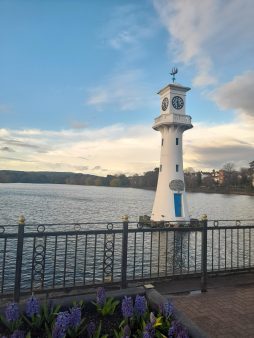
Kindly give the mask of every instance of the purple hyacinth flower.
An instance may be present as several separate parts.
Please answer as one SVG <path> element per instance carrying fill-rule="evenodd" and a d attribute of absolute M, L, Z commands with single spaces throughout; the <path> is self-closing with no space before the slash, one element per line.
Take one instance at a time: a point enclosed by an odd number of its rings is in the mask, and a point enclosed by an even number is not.
<path fill-rule="evenodd" d="M 144 334 L 148 333 L 150 338 L 154 337 L 155 333 L 155 330 L 153 326 L 153 323 L 149 322 L 150 323 L 147 323 L 144 329 Z"/>
<path fill-rule="evenodd" d="M 126 324 L 123 330 L 123 338 L 129 338 L 131 335 L 131 330 L 129 326 L 127 325 Z"/>
<path fill-rule="evenodd" d="M 24 338 L 25 336 L 25 335 L 24 331 L 18 330 L 16 330 L 12 333 L 11 338 Z"/>
<path fill-rule="evenodd" d="M 182 327 L 178 333 L 178 336 L 176 337 L 183 338 L 189 338 L 189 336 L 186 329 Z"/>
<path fill-rule="evenodd" d="M 40 305 L 38 299 L 37 299 L 32 295 L 28 300 L 26 304 L 26 312 L 27 316 L 32 317 L 35 315 L 38 315 L 40 311 Z"/>
<path fill-rule="evenodd" d="M 81 320 L 81 309 L 78 307 L 74 307 L 70 309 L 69 323 L 71 327 L 77 328 L 80 324 Z"/>
<path fill-rule="evenodd" d="M 132 316 L 133 314 L 133 301 L 131 297 L 129 297 L 125 296 L 122 301 L 121 310 L 122 308 L 122 313 L 124 318 L 128 318 Z"/>
<path fill-rule="evenodd" d="M 55 325 L 60 327 L 64 330 L 65 330 L 69 327 L 70 321 L 70 315 L 68 311 L 64 311 L 66 312 L 59 312 L 56 319 L 56 323 Z"/>
<path fill-rule="evenodd" d="M 174 337 L 183 338 L 189 338 L 189 336 L 186 329 L 182 326 L 180 322 L 176 321 L 173 321 L 168 333 L 168 337 L 170 338 Z"/>
<path fill-rule="evenodd" d="M 169 317 L 173 315 L 173 306 L 170 302 L 169 299 L 164 305 L 163 312 L 164 316 L 168 318 Z"/>
<path fill-rule="evenodd" d="M 170 328 L 169 327 L 168 337 L 170 338 L 174 336 L 177 332 L 177 322 L 175 321 L 173 321 Z"/>
<path fill-rule="evenodd" d="M 145 297 L 146 296 L 141 296 L 137 295 L 135 299 L 134 310 L 135 315 L 139 317 L 142 317 L 146 311 L 147 309 L 147 303 Z"/>
<path fill-rule="evenodd" d="M 103 287 L 99 287 L 97 290 L 97 304 L 101 307 L 103 307 L 105 303 L 106 299 L 106 295 L 105 290 Z"/>
<path fill-rule="evenodd" d="M 143 338 L 153 338 L 153 336 L 150 336 L 152 335 L 148 332 L 146 330 L 143 334 Z"/>
<path fill-rule="evenodd" d="M 64 338 L 65 336 L 65 331 L 61 326 L 55 325 L 53 330 L 52 333 L 52 338 Z"/>
<path fill-rule="evenodd" d="M 92 338 L 96 330 L 96 326 L 94 322 L 92 321 L 91 320 L 88 324 L 86 330 L 87 328 L 87 333 L 89 338 Z"/>
<path fill-rule="evenodd" d="M 15 321 L 19 319 L 20 314 L 18 305 L 15 303 L 12 303 L 8 304 L 5 310 L 5 315 L 6 319 L 8 322 L 13 321 Z"/>

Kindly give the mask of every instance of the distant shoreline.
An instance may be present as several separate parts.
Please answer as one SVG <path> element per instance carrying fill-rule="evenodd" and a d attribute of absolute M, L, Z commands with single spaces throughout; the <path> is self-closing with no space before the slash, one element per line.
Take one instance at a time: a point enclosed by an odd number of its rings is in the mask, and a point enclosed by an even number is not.
<path fill-rule="evenodd" d="M 216 194 L 233 195 L 241 195 L 254 196 L 254 192 L 238 191 L 233 190 L 227 191 L 219 188 L 214 190 L 210 189 L 200 188 L 202 189 L 191 189 L 187 188 L 186 191 L 188 193 L 199 193 Z M 155 191 L 155 189 L 153 188 L 141 187 L 137 189 L 151 190 Z"/>
<path fill-rule="evenodd" d="M 187 188 L 186 191 L 188 193 L 199 193 L 216 194 L 233 195 L 237 195 L 254 196 L 254 192 L 250 191 L 249 192 L 238 190 L 227 190 L 223 187 L 218 187 L 215 189 L 211 189 L 203 187 L 199 189 L 191 189 Z M 130 188 L 146 190 L 154 191 L 157 190 L 153 187 L 140 187 L 122 186 L 118 186 L 94 185 L 74 184 L 68 183 L 48 182 L 25 182 L 18 181 L 14 182 L 0 182 L 2 184 L 15 184 L 19 183 L 24 184 L 56 184 L 72 186 L 76 185 L 77 186 L 93 186 L 102 187 L 121 188 Z"/>
<path fill-rule="evenodd" d="M 123 174 L 115 175 L 100 176 L 88 174 L 67 172 L 48 172 L 44 171 L 38 172 L 5 170 L 0 170 L 0 183 L 21 183 L 44 184 L 55 184 L 70 185 L 91 186 L 118 187 L 124 187 L 149 190 L 156 190 L 159 169 L 156 168 L 152 171 L 147 172 L 142 175 L 127 176 Z M 189 176 L 185 177 L 185 188 L 187 192 L 216 194 L 243 195 L 254 196 L 254 188 L 249 185 L 238 185 L 228 184 L 223 186 L 212 184 L 206 185 L 201 181 L 198 185 L 197 180 L 189 180 Z"/>
<path fill-rule="evenodd" d="M 241 195 L 254 196 L 254 192 L 239 191 L 229 190 L 229 191 L 217 189 L 212 190 L 206 189 L 199 189 L 201 190 L 195 189 L 187 189 L 186 192 L 197 193 L 217 194 L 232 195 Z"/>

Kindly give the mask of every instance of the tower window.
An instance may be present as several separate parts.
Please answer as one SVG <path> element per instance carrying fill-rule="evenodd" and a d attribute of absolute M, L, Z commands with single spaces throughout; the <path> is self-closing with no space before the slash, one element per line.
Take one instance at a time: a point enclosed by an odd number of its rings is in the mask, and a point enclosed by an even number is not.
<path fill-rule="evenodd" d="M 176 138 L 176 145 L 179 145 L 179 138 Z"/>
<path fill-rule="evenodd" d="M 179 172 L 179 166 L 180 165 L 176 164 L 176 172 Z"/>
<path fill-rule="evenodd" d="M 160 165 L 160 173 L 162 170 L 162 165 Z"/>
<path fill-rule="evenodd" d="M 162 137 L 161 145 L 163 146 L 164 140 Z"/>

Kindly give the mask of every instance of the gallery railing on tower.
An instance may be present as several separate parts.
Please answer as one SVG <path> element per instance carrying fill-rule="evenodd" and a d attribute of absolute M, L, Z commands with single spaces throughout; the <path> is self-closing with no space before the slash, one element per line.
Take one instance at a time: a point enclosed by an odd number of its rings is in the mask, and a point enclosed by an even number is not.
<path fill-rule="evenodd" d="M 235 220 L 197 221 L 176 227 L 173 221 L 168 227 L 153 228 L 144 227 L 139 223 L 128 222 L 127 218 L 122 222 L 109 222 L 62 224 L 26 224 L 22 218 L 19 225 L 12 225 L 0 226 L 0 295 L 13 295 L 17 302 L 21 295 L 33 292 L 48 292 L 55 290 L 82 288 L 93 285 L 100 285 L 108 283 L 117 284 L 124 288 L 132 281 L 144 281 L 189 276 L 201 276 L 202 282 L 202 290 L 206 289 L 207 274 L 233 271 L 248 270 L 254 268 L 254 250 L 252 244 L 254 240 L 254 220 Z"/>
<path fill-rule="evenodd" d="M 154 119 L 155 125 L 154 123 L 154 127 L 156 127 L 161 124 L 168 123 L 174 123 L 187 124 L 191 124 L 191 116 L 183 114 L 174 114 L 170 113 L 172 114 L 162 114 L 158 117 Z"/>

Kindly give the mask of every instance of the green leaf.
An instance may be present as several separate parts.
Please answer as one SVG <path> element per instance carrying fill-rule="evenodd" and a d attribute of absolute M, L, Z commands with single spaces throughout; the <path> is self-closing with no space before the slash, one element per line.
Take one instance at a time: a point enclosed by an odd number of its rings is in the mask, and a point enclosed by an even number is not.
<path fill-rule="evenodd" d="M 114 334 L 115 338 L 120 338 L 121 332 L 120 330 L 119 334 L 114 328 Z"/>
<path fill-rule="evenodd" d="M 31 321 L 24 315 L 22 315 L 22 317 L 26 322 L 29 326 L 30 327 L 34 326 L 33 325 Z"/>
<path fill-rule="evenodd" d="M 101 326 L 101 322 L 100 320 L 99 326 L 94 335 L 94 338 L 100 338 Z"/>
<path fill-rule="evenodd" d="M 0 316 L 1 321 L 4 325 L 5 327 L 9 328 L 9 323 L 5 320 L 3 316 Z"/>
<path fill-rule="evenodd" d="M 50 338 L 52 337 L 51 332 L 51 331 L 48 326 L 46 322 L 45 324 L 45 330 L 47 334 L 47 337 Z"/>
<path fill-rule="evenodd" d="M 126 324 L 127 324 L 125 319 L 123 320 L 122 321 L 119 326 L 119 328 L 121 328 Z"/>
<path fill-rule="evenodd" d="M 101 311 L 101 314 L 104 316 L 108 315 L 112 315 L 115 311 L 116 307 L 119 303 L 119 301 L 117 300 L 113 300 L 115 299 L 111 297 L 107 299 Z"/>

